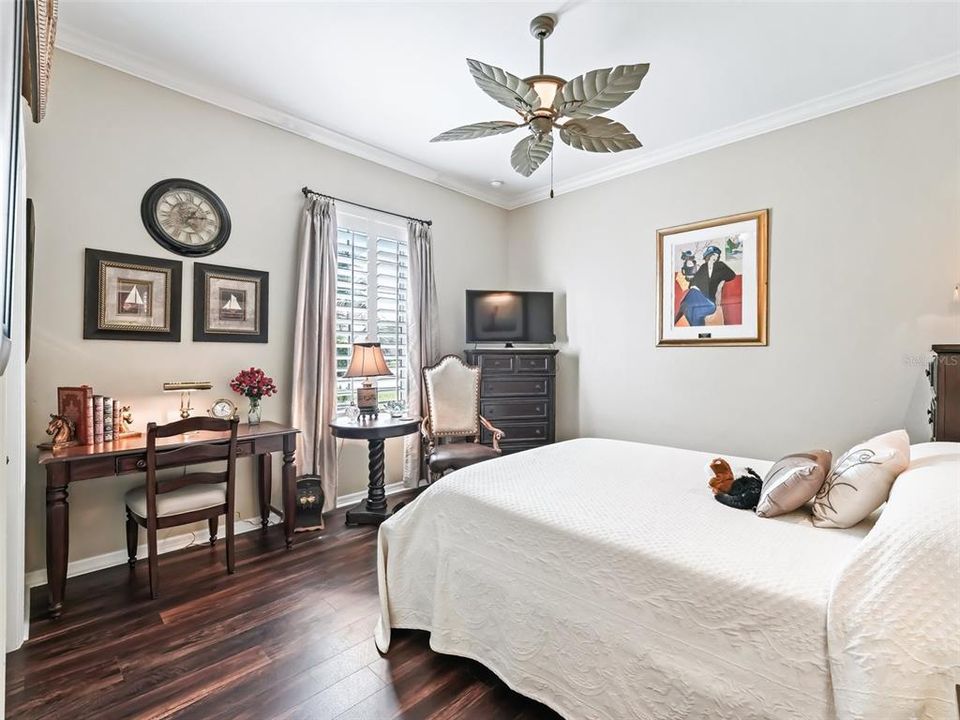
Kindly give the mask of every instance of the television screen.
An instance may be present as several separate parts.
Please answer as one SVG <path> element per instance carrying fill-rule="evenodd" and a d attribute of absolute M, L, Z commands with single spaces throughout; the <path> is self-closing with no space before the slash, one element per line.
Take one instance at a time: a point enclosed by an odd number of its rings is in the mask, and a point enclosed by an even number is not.
<path fill-rule="evenodd" d="M 492 342 L 551 343 L 555 341 L 553 326 L 553 294 L 549 292 L 497 291 L 467 290 L 466 295 L 466 341 L 474 343 L 488 343 Z"/>

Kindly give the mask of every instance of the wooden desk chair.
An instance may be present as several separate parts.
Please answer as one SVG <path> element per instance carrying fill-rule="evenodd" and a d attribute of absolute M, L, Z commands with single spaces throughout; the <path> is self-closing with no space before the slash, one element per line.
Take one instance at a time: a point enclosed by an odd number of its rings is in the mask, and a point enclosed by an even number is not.
<path fill-rule="evenodd" d="M 150 592 L 153 599 L 158 597 L 158 568 L 157 531 L 208 519 L 211 545 L 215 544 L 219 515 L 226 515 L 226 557 L 228 574 L 234 573 L 234 529 L 235 471 L 237 448 L 238 419 L 228 420 L 198 416 L 161 426 L 151 423 L 147 427 L 146 450 L 146 484 L 142 487 L 133 489 L 125 495 L 128 562 L 132 570 L 135 566 L 138 541 L 138 525 L 147 530 Z M 158 469 L 182 466 L 185 453 L 189 453 L 195 463 L 200 447 L 202 462 L 226 460 L 226 470 L 221 472 L 193 472 L 160 483 L 156 475 Z M 230 433 L 229 438 L 213 440 L 199 447 L 194 443 L 188 448 L 156 449 L 157 440 L 200 430 Z"/>
<path fill-rule="evenodd" d="M 426 458 L 428 483 L 450 471 L 500 456 L 499 442 L 506 434 L 480 415 L 480 368 L 466 363 L 456 355 L 446 355 L 433 366 L 422 369 L 423 385 L 426 397 L 426 412 L 421 427 Z M 492 447 L 480 444 L 481 426 L 491 434 Z"/>

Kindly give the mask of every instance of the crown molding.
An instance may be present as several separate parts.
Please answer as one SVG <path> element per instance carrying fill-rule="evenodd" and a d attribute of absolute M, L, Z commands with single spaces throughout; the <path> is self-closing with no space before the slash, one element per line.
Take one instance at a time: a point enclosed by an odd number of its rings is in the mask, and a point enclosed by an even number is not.
<path fill-rule="evenodd" d="M 207 103 L 311 140 L 332 148 L 505 209 L 507 205 L 504 197 L 484 191 L 410 159 L 229 91 L 172 74 L 149 59 L 133 51 L 107 42 L 61 23 L 57 30 L 56 48 Z"/>
<path fill-rule="evenodd" d="M 610 164 L 602 169 L 574 176 L 555 184 L 555 195 L 572 192 L 686 157 L 811 120 L 960 75 L 960 53 L 954 53 L 929 62 L 765 115 L 659 149 L 639 153 L 628 159 Z M 507 209 L 511 210 L 548 199 L 549 185 L 545 184 L 512 199 Z"/>
<path fill-rule="evenodd" d="M 137 53 L 61 24 L 58 28 L 57 48 L 191 97 L 336 149 L 507 210 L 512 210 L 548 199 L 549 185 L 544 184 L 512 198 L 490 193 L 410 159 L 228 91 L 174 75 Z M 645 150 L 598 170 L 572 176 L 555 184 L 555 195 L 569 193 L 693 155 L 784 128 L 960 75 L 960 53 L 954 53 L 937 59 L 830 94 L 655 150 Z"/>

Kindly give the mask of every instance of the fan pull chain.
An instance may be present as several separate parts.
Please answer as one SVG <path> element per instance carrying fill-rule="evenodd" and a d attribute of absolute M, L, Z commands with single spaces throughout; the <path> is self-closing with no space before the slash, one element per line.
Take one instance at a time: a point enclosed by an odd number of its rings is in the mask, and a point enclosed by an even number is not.
<path fill-rule="evenodd" d="M 554 161 L 555 153 L 551 153 L 550 160 L 551 167 L 550 176 L 550 193 L 549 195 L 550 199 L 554 199 Z"/>

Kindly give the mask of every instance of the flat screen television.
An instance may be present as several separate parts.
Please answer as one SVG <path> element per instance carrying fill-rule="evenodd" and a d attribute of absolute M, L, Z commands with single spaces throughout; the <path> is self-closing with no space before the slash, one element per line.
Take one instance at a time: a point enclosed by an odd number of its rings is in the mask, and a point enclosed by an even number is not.
<path fill-rule="evenodd" d="M 542 344 L 555 342 L 553 322 L 553 292 L 548 292 L 466 290 L 466 342 L 471 343 L 523 343 Z"/>

